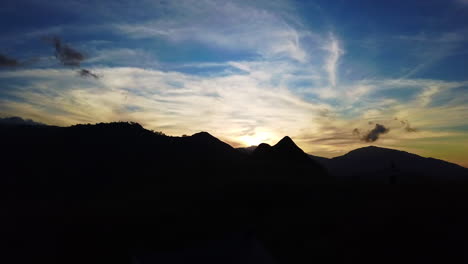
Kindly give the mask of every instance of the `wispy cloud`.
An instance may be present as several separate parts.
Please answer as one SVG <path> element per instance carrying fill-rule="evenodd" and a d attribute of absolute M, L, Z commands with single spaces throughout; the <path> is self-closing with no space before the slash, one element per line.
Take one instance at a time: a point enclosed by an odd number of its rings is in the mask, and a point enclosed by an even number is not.
<path fill-rule="evenodd" d="M 455 54 L 465 52 L 463 48 L 466 44 L 468 40 L 466 30 L 457 31 L 440 33 L 431 33 L 431 34 L 424 32 L 414 35 L 405 35 L 397 36 L 397 39 L 402 40 L 408 44 L 410 44 L 411 50 L 408 54 L 413 57 L 417 63 L 408 70 L 401 78 L 408 78 L 425 71 L 429 69 L 444 59 Z"/>
<path fill-rule="evenodd" d="M 337 38 L 332 34 L 330 34 L 329 42 L 327 44 L 324 48 L 329 54 L 328 58 L 326 60 L 324 67 L 328 75 L 330 85 L 333 87 L 336 87 L 337 83 L 338 68 L 339 62 L 340 57 L 344 54 L 344 50 L 340 47 L 340 44 Z"/>
<path fill-rule="evenodd" d="M 167 73 L 159 71 L 134 68 L 102 68 L 97 70 L 103 73 L 104 77 L 93 83 L 74 77 L 68 70 L 34 70 L 3 73 L 0 78 L 28 78 L 32 82 L 18 90 L 11 90 L 10 94 L 22 99 L 22 102 L 3 101 L 1 112 L 15 112 L 26 117 L 39 113 L 43 116 L 39 121 L 61 124 L 70 124 L 78 122 L 94 122 L 127 119 L 138 121 L 152 128 L 162 130 L 170 134 L 185 134 L 202 130 L 216 131 L 222 137 L 234 142 L 247 131 L 254 134 L 258 131 L 269 130 L 273 141 L 292 130 L 305 130 L 313 123 L 303 123 L 303 120 L 311 120 L 319 110 L 329 108 L 327 104 L 316 104 L 307 102 L 285 89 L 275 86 L 265 86 L 264 80 L 248 75 L 236 75 L 208 78 L 196 77 L 174 72 Z M 57 90 L 61 82 L 68 82 L 67 88 Z M 138 106 L 137 110 L 130 106 Z M 174 85 L 175 81 L 181 85 Z"/>
<path fill-rule="evenodd" d="M 195 0 L 173 1 L 113 1 L 110 5 L 67 0 L 59 2 L 42 4 L 62 14 L 81 14 L 94 26 L 75 24 L 52 25 L 16 35 L 8 40 L 23 38 L 25 43 L 44 35 L 60 35 L 76 41 L 67 45 L 59 39 L 51 41 L 56 57 L 50 56 L 34 66 L 38 69 L 3 69 L 0 73 L 0 115 L 19 115 L 46 123 L 65 125 L 79 123 L 130 120 L 140 122 L 146 127 L 174 135 L 190 134 L 205 129 L 225 140 L 239 145 L 258 140 L 265 140 L 272 144 L 285 134 L 291 136 L 306 151 L 331 157 L 370 143 L 403 149 L 412 147 L 425 148 L 417 142 L 436 144 L 442 138 L 447 140 L 462 136 L 458 127 L 468 126 L 467 82 L 441 80 L 415 77 L 449 57 L 463 52 L 467 39 L 463 30 L 452 32 L 424 32 L 395 37 L 365 36 L 372 45 L 372 62 L 356 59 L 356 40 L 350 39 L 351 33 L 341 34 L 315 20 L 303 21 L 293 2 L 280 0 L 239 1 Z M 392 56 L 399 52 L 404 53 L 403 67 L 391 68 L 391 75 L 380 69 L 392 64 Z M 3 64 L 14 64 L 19 61 L 5 56 Z M 72 68 L 85 64 L 85 69 Z M 360 140 L 365 135 L 369 142 Z M 63 67 L 57 67 L 57 58 Z M 386 129 L 392 131 L 381 136 Z"/>
<path fill-rule="evenodd" d="M 109 48 L 106 47 L 102 48 L 89 48 L 92 50 L 91 55 L 87 58 L 86 62 L 89 64 L 102 65 L 125 66 L 136 67 L 149 67 L 153 68 L 159 66 L 159 62 L 157 60 L 154 55 L 149 52 L 142 49 L 133 48 Z"/>
<path fill-rule="evenodd" d="M 362 105 L 360 101 L 355 101 L 352 106 L 357 113 L 350 116 L 346 104 L 329 104 L 318 101 L 306 101 L 279 82 L 271 82 L 278 74 L 266 65 L 256 62 L 231 63 L 245 69 L 248 74 L 232 74 L 221 76 L 198 76 L 176 72 L 168 72 L 135 68 L 93 68 L 92 70 L 103 74 L 103 78 L 93 81 L 77 77 L 73 70 L 27 70 L 0 72 L 0 82 L 14 84 L 16 79 L 29 80 L 23 86 L 3 90 L 3 94 L 19 100 L 1 99 L 0 113 L 14 114 L 46 123 L 65 125 L 80 123 L 126 120 L 138 121 L 149 128 L 163 131 L 173 135 L 191 134 L 205 129 L 223 139 L 240 145 L 248 143 L 242 139 L 261 137 L 273 143 L 284 135 L 291 135 L 307 151 L 320 152 L 329 156 L 361 145 L 352 131 L 353 127 L 363 131 L 373 131 L 368 126 L 374 122 L 392 131 L 378 141 L 382 146 L 391 146 L 409 140 L 451 136 L 446 132 L 439 132 L 433 128 L 466 123 L 468 109 L 456 102 L 439 107 L 430 107 L 430 102 L 420 103 L 420 96 L 406 103 L 379 101 Z M 423 95 L 425 87 L 436 84 L 444 88 L 439 92 L 445 94 L 464 84 L 427 80 L 385 80 L 366 84 L 375 87 L 403 87 L 411 83 Z M 399 121 L 392 119 L 396 116 L 403 120 L 414 120 L 414 125 L 419 128 L 419 133 L 408 133 Z M 382 134 L 374 133 L 368 137 L 370 142 Z"/>
<path fill-rule="evenodd" d="M 301 44 L 302 32 L 291 26 L 282 16 L 265 9 L 239 1 L 227 1 L 222 3 L 215 1 L 202 1 L 192 5 L 173 5 L 167 16 L 163 15 L 159 18 L 141 23 L 123 23 L 115 25 L 115 30 L 130 37 L 143 39 L 152 38 L 166 39 L 175 42 L 193 41 L 225 49 L 250 51 L 265 57 L 287 57 L 302 62 L 306 61 L 308 56 Z"/>
<path fill-rule="evenodd" d="M 402 124 L 405 131 L 410 132 L 416 132 L 419 130 L 411 126 L 410 122 L 407 120 L 399 120 L 401 124 Z M 394 119 L 397 120 L 397 118 Z"/>

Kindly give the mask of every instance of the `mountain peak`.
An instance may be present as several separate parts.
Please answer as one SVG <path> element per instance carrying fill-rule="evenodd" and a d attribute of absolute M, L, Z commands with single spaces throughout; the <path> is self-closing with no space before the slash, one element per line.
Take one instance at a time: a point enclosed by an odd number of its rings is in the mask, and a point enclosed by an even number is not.
<path fill-rule="evenodd" d="M 201 143 L 203 144 L 214 143 L 218 144 L 219 143 L 226 144 L 217 138 L 210 134 L 210 133 L 202 131 L 194 134 L 192 136 L 185 138 L 189 140 L 189 141 Z"/>
<path fill-rule="evenodd" d="M 379 147 L 371 145 L 364 147 L 355 149 L 351 151 L 344 155 L 344 156 L 357 155 L 372 155 L 388 153 L 403 153 L 410 154 L 406 152 L 398 150 L 380 147 Z"/>
<path fill-rule="evenodd" d="M 300 160 L 309 159 L 302 149 L 298 147 L 290 137 L 286 136 L 281 139 L 278 143 L 273 146 L 268 145 L 263 143 L 259 145 L 254 153 L 255 154 L 266 153 L 270 153 L 266 155 L 271 155 L 277 159 L 296 160 Z"/>
<path fill-rule="evenodd" d="M 192 137 L 205 138 L 216 138 L 209 133 L 204 131 L 201 132 L 199 132 L 192 135 Z"/>
<path fill-rule="evenodd" d="M 271 146 L 269 144 L 265 143 L 261 143 L 260 145 L 256 147 L 254 151 L 257 152 L 261 152 L 266 150 L 270 150 L 271 148 Z"/>
<path fill-rule="evenodd" d="M 280 144 L 292 144 L 296 145 L 295 144 L 292 139 L 288 136 L 286 136 L 282 138 L 277 144 L 277 145 Z"/>
<path fill-rule="evenodd" d="M 214 136 L 207 132 L 203 131 L 201 132 L 196 133 L 189 137 L 187 138 L 191 138 L 193 140 L 200 142 L 206 142 L 204 143 L 211 142 L 221 142 L 224 144 L 226 144 Z"/>
<path fill-rule="evenodd" d="M 189 141 L 190 142 L 196 142 L 200 144 L 214 144 L 218 146 L 222 146 L 224 148 L 233 149 L 234 151 L 234 148 L 216 137 L 207 132 L 204 131 L 193 134 L 192 136 L 187 137 L 183 137 L 184 139 Z"/>
<path fill-rule="evenodd" d="M 275 145 L 273 147 L 278 150 L 290 152 L 298 152 L 303 153 L 302 149 L 299 148 L 289 136 L 285 136 Z"/>

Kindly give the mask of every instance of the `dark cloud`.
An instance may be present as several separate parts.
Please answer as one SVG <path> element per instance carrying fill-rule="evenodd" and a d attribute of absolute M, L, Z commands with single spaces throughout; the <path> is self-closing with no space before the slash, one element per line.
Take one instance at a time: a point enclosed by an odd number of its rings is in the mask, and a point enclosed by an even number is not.
<path fill-rule="evenodd" d="M 358 128 L 354 128 L 352 132 L 353 135 L 359 136 L 360 134 L 360 130 Z"/>
<path fill-rule="evenodd" d="M 408 120 L 400 120 L 400 123 L 403 125 L 403 129 L 408 132 L 417 132 L 418 130 L 418 129 L 411 127 L 411 126 Z"/>
<path fill-rule="evenodd" d="M 60 38 L 56 37 L 47 37 L 43 39 L 49 43 L 53 45 L 55 49 L 55 56 L 63 65 L 68 66 L 80 66 L 80 64 L 85 58 L 85 56 L 80 52 L 63 43 Z"/>
<path fill-rule="evenodd" d="M 4 55 L 0 54 L 0 67 L 15 67 L 20 65 L 19 61 L 15 59 L 8 57 Z"/>
<path fill-rule="evenodd" d="M 14 116 L 12 117 L 10 117 L 0 118 L 0 125 L 33 125 L 38 126 L 36 125 L 44 126 L 45 124 L 33 121 L 34 120 L 28 119 L 24 119 L 20 117 Z"/>
<path fill-rule="evenodd" d="M 387 128 L 383 125 L 379 124 L 375 124 L 375 127 L 362 137 L 362 140 L 366 142 L 374 142 L 378 140 L 380 136 L 380 135 L 385 134 L 389 132 L 389 128 Z"/>
<path fill-rule="evenodd" d="M 78 73 L 81 77 L 88 78 L 88 77 L 91 78 L 99 79 L 100 77 L 96 74 L 90 71 L 91 70 L 84 69 L 80 69 L 78 72 Z"/>

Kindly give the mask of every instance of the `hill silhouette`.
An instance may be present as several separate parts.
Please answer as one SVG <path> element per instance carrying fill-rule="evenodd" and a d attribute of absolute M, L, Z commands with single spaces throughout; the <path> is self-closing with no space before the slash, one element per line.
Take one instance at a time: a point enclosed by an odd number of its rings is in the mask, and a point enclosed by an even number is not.
<path fill-rule="evenodd" d="M 261 144 L 253 153 L 254 156 L 261 156 L 265 155 L 269 158 L 278 160 L 299 161 L 304 161 L 309 162 L 310 160 L 304 152 L 294 143 L 290 137 L 286 136 L 280 140 L 277 144 L 271 147 L 266 144 Z"/>
<path fill-rule="evenodd" d="M 312 156 L 310 157 L 315 160 L 327 168 L 330 173 L 339 178 L 348 180 L 352 179 L 362 181 L 386 182 L 393 178 L 401 183 L 421 183 L 433 181 L 437 182 L 452 181 L 466 181 L 468 178 L 468 169 L 452 163 L 441 160 L 430 158 L 426 158 L 403 151 L 372 146 L 368 146 L 351 151 L 344 155 L 329 159 Z"/>
<path fill-rule="evenodd" d="M 252 154 L 258 146 L 254 145 L 247 147 L 241 147 L 235 149 L 245 154 Z"/>
<path fill-rule="evenodd" d="M 274 145 L 261 144 L 251 153 L 237 150 L 206 132 L 183 137 L 173 137 L 145 129 L 137 123 L 116 122 L 66 127 L 27 125 L 0 125 L 0 143 L 3 153 L 0 186 L 2 216 L 0 226 L 1 263 L 300 263 L 309 262 L 332 263 L 394 263 L 403 259 L 430 263 L 453 262 L 464 259 L 467 233 L 464 225 L 468 219 L 464 214 L 468 199 L 464 179 L 452 177 L 457 184 L 429 181 L 424 179 L 463 171 L 461 167 L 403 152 L 372 147 L 356 150 L 336 159 L 310 158 L 287 136 Z M 441 164 L 433 174 L 419 174 L 410 164 L 417 168 Z M 411 175 L 412 186 L 404 183 L 408 171 Z M 390 173 L 379 170 L 390 162 Z M 393 174 L 397 180 L 369 180 L 369 178 L 390 179 Z"/>
<path fill-rule="evenodd" d="M 356 181 L 372 183 L 390 183 L 390 181 L 398 179 L 401 183 L 420 183 L 437 182 L 441 183 L 448 182 L 466 182 L 468 179 L 468 169 L 459 165 L 438 159 L 421 157 L 421 156 L 403 151 L 373 146 L 368 146 L 353 150 L 346 154 L 332 158 L 328 158 L 307 154 L 308 158 L 323 166 L 334 179 L 346 181 Z M 254 146 L 249 147 L 249 152 L 242 149 L 237 149 L 244 154 L 263 153 L 272 147 L 267 144 L 262 143 L 258 147 Z M 295 156 L 294 160 L 301 156 L 302 151 L 293 142 L 294 146 L 290 145 L 290 153 L 279 159 L 285 160 Z M 282 139 L 287 142 L 291 140 L 288 136 Z"/>
<path fill-rule="evenodd" d="M 45 124 L 33 121 L 33 120 L 28 119 L 24 119 L 20 117 L 16 117 L 16 116 L 14 117 L 10 117 L 0 118 L 0 125 L 11 125 L 15 126 L 22 125 L 45 125 Z"/>

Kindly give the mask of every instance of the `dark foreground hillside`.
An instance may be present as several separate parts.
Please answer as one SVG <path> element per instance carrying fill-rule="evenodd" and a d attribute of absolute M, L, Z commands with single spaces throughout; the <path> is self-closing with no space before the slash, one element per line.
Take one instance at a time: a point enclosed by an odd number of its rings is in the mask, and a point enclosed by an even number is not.
<path fill-rule="evenodd" d="M 433 263 L 460 263 L 468 261 L 466 213 L 468 194 L 464 181 L 445 183 L 404 184 L 400 181 L 388 182 L 346 181 L 330 175 L 330 169 L 311 159 L 287 137 L 273 146 L 263 144 L 250 154 L 235 149 L 205 132 L 186 137 L 170 137 L 149 131 L 134 123 L 112 123 L 92 125 L 79 125 L 65 128 L 37 125 L 9 125 L 0 127 L 0 141 L 2 152 L 2 171 L 0 179 L 0 237 L 1 263 L 392 263 L 406 261 Z"/>

